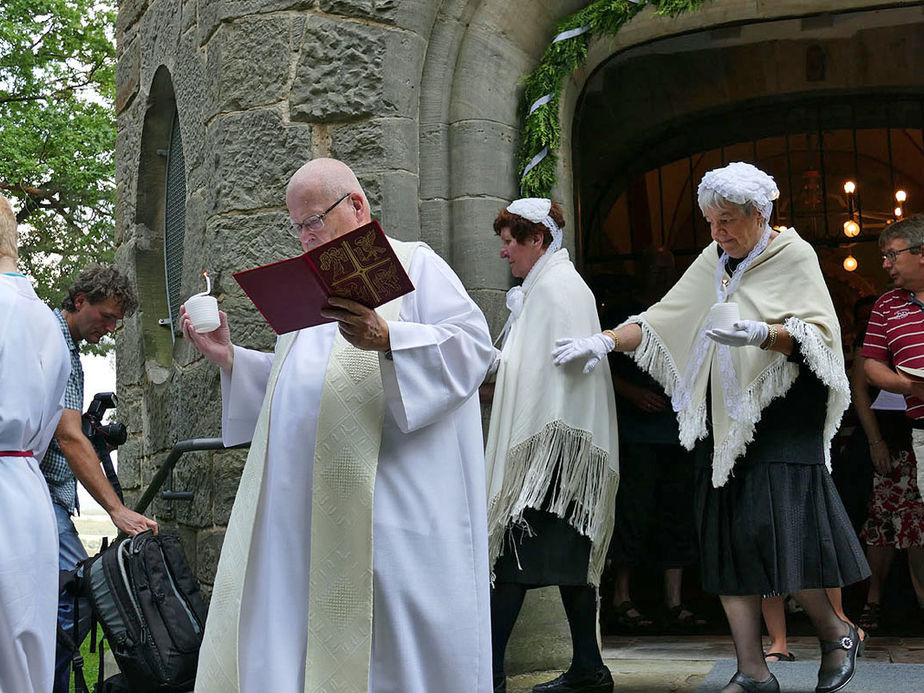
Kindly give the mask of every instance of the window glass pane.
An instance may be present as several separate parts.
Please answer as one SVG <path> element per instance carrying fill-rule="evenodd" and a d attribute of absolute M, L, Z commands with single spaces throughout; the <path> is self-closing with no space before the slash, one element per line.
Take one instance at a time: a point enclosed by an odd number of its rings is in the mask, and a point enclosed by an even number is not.
<path fill-rule="evenodd" d="M 164 252 L 167 292 L 169 307 L 169 314 L 174 335 L 179 331 L 178 311 L 183 301 L 181 289 L 183 270 L 183 256 L 185 232 L 185 201 L 186 196 L 184 155 L 178 117 L 174 114 L 171 136 L 166 165 L 165 225 L 164 232 Z"/>

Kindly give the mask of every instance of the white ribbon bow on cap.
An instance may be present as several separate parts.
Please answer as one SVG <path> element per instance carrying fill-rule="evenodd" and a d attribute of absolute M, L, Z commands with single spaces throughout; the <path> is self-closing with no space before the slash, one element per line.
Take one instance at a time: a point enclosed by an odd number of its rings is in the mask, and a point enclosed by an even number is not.
<path fill-rule="evenodd" d="M 551 231 L 552 241 L 546 253 L 553 253 L 562 247 L 563 232 L 550 216 L 551 200 L 547 198 L 521 198 L 511 203 L 506 209 L 509 213 L 518 215 L 533 223 L 542 223 Z"/>

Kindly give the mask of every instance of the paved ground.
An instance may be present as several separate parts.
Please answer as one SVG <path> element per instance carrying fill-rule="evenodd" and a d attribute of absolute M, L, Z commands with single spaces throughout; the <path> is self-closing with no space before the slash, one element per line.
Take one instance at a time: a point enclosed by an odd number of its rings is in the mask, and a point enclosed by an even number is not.
<path fill-rule="evenodd" d="M 91 507 L 82 507 L 81 514 L 72 518 L 81 540 L 90 556 L 94 555 L 99 551 L 103 537 L 108 536 L 111 542 L 116 536 L 117 531 L 106 512 L 100 508 L 87 504 Z"/>
<path fill-rule="evenodd" d="M 729 636 L 640 636 L 636 637 L 605 637 L 604 642 L 604 657 L 613 674 L 617 693 L 693 693 L 704 680 L 717 660 L 734 658 L 734 651 Z M 924 638 L 874 637 L 868 642 L 865 658 L 881 662 L 924 664 Z M 508 693 L 530 693 L 532 686 L 555 677 L 561 672 L 552 671 L 513 676 L 508 679 Z M 790 649 L 799 661 L 818 660 L 818 641 L 808 635 L 789 638 Z"/>

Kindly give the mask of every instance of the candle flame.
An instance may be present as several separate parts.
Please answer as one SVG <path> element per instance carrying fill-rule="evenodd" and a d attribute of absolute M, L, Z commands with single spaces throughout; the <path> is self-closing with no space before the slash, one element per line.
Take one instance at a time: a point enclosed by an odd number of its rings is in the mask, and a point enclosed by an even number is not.
<path fill-rule="evenodd" d="M 206 281 L 206 290 L 195 295 L 199 296 L 206 296 L 210 295 L 211 289 L 211 283 L 209 274 L 206 269 L 202 274 Z"/>

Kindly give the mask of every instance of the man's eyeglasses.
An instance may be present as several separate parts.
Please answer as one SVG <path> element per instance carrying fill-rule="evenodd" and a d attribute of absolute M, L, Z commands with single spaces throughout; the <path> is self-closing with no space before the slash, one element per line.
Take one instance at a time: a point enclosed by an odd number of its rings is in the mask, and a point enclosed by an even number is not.
<path fill-rule="evenodd" d="M 881 255 L 883 262 L 887 261 L 890 263 L 894 263 L 899 255 L 905 252 L 910 252 L 913 254 L 918 254 L 921 250 L 921 246 L 910 246 L 908 247 L 896 250 L 888 250 Z"/>
<path fill-rule="evenodd" d="M 324 218 L 338 205 L 344 200 L 349 197 L 350 193 L 348 192 L 341 197 L 329 207 L 321 213 L 310 216 L 298 223 L 294 222 L 290 224 L 290 228 L 296 236 L 300 236 L 303 231 L 307 230 L 313 232 L 319 231 L 324 225 Z"/>

